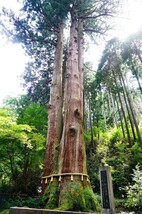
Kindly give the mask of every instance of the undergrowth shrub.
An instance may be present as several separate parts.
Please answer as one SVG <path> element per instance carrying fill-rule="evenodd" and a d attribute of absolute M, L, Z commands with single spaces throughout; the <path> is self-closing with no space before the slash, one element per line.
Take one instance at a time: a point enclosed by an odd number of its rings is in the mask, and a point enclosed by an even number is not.
<path fill-rule="evenodd" d="M 13 206 L 22 207 L 37 208 L 44 208 L 44 204 L 45 205 L 43 198 L 42 200 L 42 197 L 38 196 L 39 197 L 31 197 L 24 199 L 26 198 L 19 197 L 15 199 L 3 199 L 3 203 L 0 208 L 0 212 L 7 209 L 10 209 L 10 207 L 15 207 Z"/>
<path fill-rule="evenodd" d="M 133 184 L 128 186 L 127 195 L 126 207 L 130 209 L 132 208 L 141 210 L 142 208 L 142 170 L 140 170 L 140 166 L 138 165 L 137 164 L 134 170 L 133 168 L 132 181 L 133 179 Z"/>

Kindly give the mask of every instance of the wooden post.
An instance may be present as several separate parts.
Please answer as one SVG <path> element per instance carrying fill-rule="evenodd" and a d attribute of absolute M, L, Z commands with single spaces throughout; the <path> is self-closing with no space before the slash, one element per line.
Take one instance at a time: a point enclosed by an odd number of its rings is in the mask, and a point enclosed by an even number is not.
<path fill-rule="evenodd" d="M 111 175 L 110 168 L 106 166 L 102 166 L 104 167 L 100 167 L 100 186 L 101 194 L 102 214 L 113 214 L 115 213 L 114 198 L 113 192 L 112 181 Z"/>

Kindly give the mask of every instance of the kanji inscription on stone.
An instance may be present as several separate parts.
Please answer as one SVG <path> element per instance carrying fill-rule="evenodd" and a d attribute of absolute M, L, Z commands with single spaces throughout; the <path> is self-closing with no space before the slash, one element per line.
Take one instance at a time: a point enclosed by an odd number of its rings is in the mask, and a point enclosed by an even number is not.
<path fill-rule="evenodd" d="M 101 179 L 102 193 L 102 202 L 103 208 L 108 209 L 110 209 L 110 203 L 109 199 L 108 186 L 107 174 L 105 170 L 104 170 L 102 171 L 101 172 Z"/>

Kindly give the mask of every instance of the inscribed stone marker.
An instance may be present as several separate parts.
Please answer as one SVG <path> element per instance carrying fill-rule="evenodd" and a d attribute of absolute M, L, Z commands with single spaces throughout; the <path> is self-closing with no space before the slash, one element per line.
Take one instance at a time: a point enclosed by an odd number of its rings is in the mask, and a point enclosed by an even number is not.
<path fill-rule="evenodd" d="M 112 180 L 110 171 L 109 167 L 105 166 L 104 166 L 100 168 L 100 187 L 101 193 L 102 209 L 102 214 L 113 214 L 115 213 L 114 200 L 113 189 L 112 184 Z"/>

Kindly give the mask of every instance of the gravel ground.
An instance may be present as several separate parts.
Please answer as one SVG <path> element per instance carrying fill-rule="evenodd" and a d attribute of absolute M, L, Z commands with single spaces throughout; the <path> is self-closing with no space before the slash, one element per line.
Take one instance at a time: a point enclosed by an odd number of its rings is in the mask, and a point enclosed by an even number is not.
<path fill-rule="evenodd" d="M 142 211 L 133 212 L 125 211 L 117 211 L 116 209 L 116 214 L 142 214 Z"/>
<path fill-rule="evenodd" d="M 134 214 L 134 212 L 125 212 L 121 211 L 123 212 L 115 212 L 118 214 Z"/>

